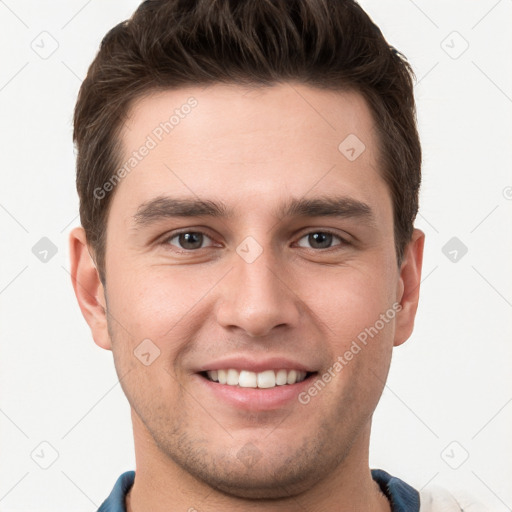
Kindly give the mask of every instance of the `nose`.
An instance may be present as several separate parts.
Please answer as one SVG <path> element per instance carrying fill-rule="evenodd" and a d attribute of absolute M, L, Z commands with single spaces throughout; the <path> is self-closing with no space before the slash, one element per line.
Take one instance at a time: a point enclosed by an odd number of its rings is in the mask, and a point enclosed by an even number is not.
<path fill-rule="evenodd" d="M 300 301 L 293 289 L 293 278 L 279 259 L 274 257 L 270 249 L 265 249 L 252 263 L 235 253 L 233 260 L 234 266 L 219 287 L 216 313 L 218 323 L 225 328 L 232 330 L 236 328 L 242 329 L 248 337 L 263 337 L 269 335 L 274 328 L 296 327 L 300 318 Z"/>

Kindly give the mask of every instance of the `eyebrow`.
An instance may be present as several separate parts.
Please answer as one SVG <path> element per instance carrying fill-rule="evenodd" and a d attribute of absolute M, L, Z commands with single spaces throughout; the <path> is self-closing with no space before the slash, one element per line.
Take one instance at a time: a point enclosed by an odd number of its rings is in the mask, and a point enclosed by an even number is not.
<path fill-rule="evenodd" d="M 136 227 L 143 227 L 168 218 L 185 217 L 203 217 L 229 219 L 235 217 L 235 211 L 227 207 L 223 202 L 186 198 L 175 198 L 167 196 L 159 196 L 140 205 L 134 217 Z M 369 205 L 353 198 L 343 196 L 337 197 L 324 196 L 310 199 L 300 198 L 293 198 L 272 213 L 280 218 L 299 217 L 321 217 L 356 218 L 370 225 L 375 226 L 376 216 Z"/>

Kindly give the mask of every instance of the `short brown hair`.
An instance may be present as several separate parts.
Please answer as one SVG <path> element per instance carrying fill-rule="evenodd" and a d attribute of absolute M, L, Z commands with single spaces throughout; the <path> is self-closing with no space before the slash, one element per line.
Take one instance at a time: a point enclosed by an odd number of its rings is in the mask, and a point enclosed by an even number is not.
<path fill-rule="evenodd" d="M 382 175 L 390 190 L 393 206 L 395 247 L 399 267 L 403 258 L 405 247 L 411 239 L 414 220 L 418 210 L 418 197 L 421 178 L 421 148 L 417 130 L 413 83 L 414 73 L 403 55 L 387 43 L 379 29 L 354 0 L 148 0 L 142 3 L 130 19 L 119 24 L 107 33 L 80 89 L 74 116 L 74 139 L 77 149 L 77 186 L 80 202 L 80 219 L 94 253 L 100 277 L 105 283 L 104 267 L 106 222 L 113 192 L 100 199 L 94 192 L 111 178 L 120 164 L 121 154 L 120 134 L 124 119 L 133 101 L 157 89 L 173 89 L 197 84 L 230 83 L 262 86 L 291 81 L 331 90 L 351 90 L 361 93 L 370 107 L 377 129 Z"/>

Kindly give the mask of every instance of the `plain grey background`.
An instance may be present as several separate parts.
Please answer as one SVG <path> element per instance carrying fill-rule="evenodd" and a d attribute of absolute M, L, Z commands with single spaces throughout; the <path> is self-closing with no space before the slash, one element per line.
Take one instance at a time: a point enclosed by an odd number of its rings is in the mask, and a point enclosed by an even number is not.
<path fill-rule="evenodd" d="M 388 40 L 408 57 L 417 75 L 416 97 L 424 157 L 421 209 L 416 225 L 426 233 L 423 280 L 415 333 L 405 345 L 396 349 L 388 383 L 375 415 L 370 464 L 388 471 L 420 489 L 428 484 L 467 489 L 496 512 L 511 510 L 512 425 L 511 328 L 512 292 L 512 240 L 510 233 L 512 210 L 512 66 L 511 0 L 450 1 L 442 0 L 365 0 L 360 3 L 380 27 Z M 78 89 L 106 31 L 132 13 L 138 1 L 84 0 L 41 2 L 33 0 L 0 0 L 0 109 L 1 150 L 0 229 L 2 236 L 0 260 L 0 511 L 96 511 L 122 471 L 135 468 L 129 409 L 114 372 L 111 354 L 95 346 L 75 300 L 69 274 L 68 233 L 79 223 L 72 140 L 72 114 Z"/>

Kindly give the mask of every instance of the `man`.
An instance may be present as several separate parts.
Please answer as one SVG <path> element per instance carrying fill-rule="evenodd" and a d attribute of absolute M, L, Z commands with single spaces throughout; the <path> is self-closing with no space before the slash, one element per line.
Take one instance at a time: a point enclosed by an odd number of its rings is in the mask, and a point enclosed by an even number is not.
<path fill-rule="evenodd" d="M 108 32 L 80 90 L 74 121 L 81 224 L 70 236 L 73 287 L 96 344 L 113 352 L 115 367 L 131 408 L 137 470 L 122 474 L 100 511 L 147 511 L 395 511 L 462 510 L 453 497 L 422 493 L 382 470 L 369 470 L 368 459 L 371 419 L 385 384 L 393 348 L 410 338 L 418 305 L 424 236 L 413 224 L 418 208 L 421 150 L 416 127 L 412 72 L 404 57 L 386 43 L 379 29 L 353 0 L 228 0 L 208 1 L 148 0 L 129 19 Z"/>

